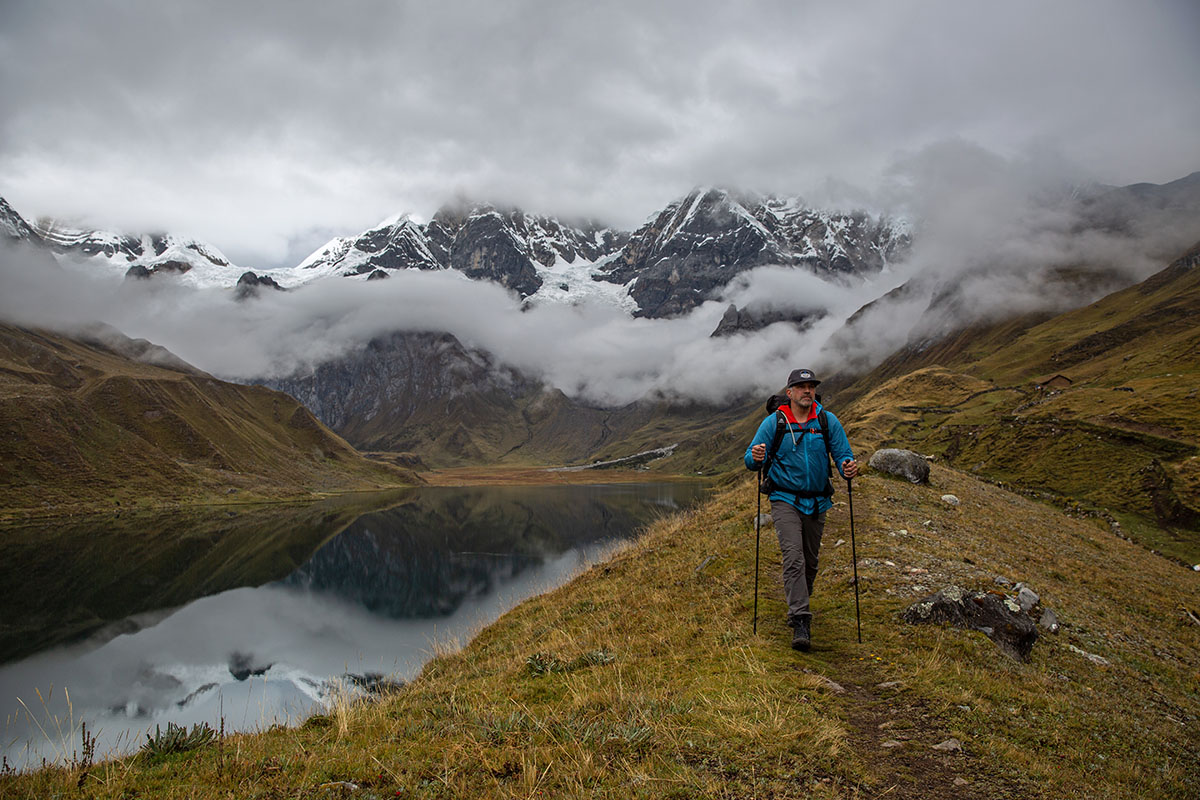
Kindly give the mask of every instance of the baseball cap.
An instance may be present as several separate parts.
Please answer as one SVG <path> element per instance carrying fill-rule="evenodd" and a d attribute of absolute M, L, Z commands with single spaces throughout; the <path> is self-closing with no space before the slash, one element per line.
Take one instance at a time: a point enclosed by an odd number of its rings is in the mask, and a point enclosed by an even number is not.
<path fill-rule="evenodd" d="M 809 383 L 818 384 L 821 382 L 810 369 L 794 369 L 789 375 L 786 385 L 788 387 L 801 383 Z"/>

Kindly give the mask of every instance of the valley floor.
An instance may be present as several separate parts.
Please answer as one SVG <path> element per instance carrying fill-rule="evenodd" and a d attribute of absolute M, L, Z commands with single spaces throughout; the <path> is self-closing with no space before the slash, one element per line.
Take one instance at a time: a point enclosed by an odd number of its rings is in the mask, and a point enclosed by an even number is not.
<path fill-rule="evenodd" d="M 1200 629 L 1195 606 L 1200 576 L 1115 536 L 1106 528 L 935 465 L 930 487 L 870 475 L 855 482 L 853 499 L 863 645 L 856 641 L 850 513 L 843 486 L 829 515 L 814 603 L 814 651 L 803 655 L 789 649 L 773 529 L 763 528 L 758 631 L 753 633 L 756 495 L 750 478 L 734 478 L 700 508 L 655 522 L 639 541 L 567 585 L 522 604 L 467 643 L 433 642 L 437 656 L 412 684 L 366 703 L 341 702 L 297 728 L 228 737 L 194 751 L 93 764 L 81 757 L 68 767 L 0 778 L 0 796 L 19 798 L 59 796 L 188 798 L 463 797 L 1166 798 L 1200 796 Z M 997 576 L 1029 584 L 1063 624 L 1056 635 L 1041 630 L 1028 664 L 1005 656 L 983 633 L 901 623 L 902 610 L 947 584 L 998 591 Z"/>

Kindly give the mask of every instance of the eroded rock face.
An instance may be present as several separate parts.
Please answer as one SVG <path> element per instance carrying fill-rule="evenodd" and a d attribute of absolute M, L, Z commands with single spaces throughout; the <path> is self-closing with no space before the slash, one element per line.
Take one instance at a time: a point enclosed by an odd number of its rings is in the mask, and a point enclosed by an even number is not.
<path fill-rule="evenodd" d="M 879 272 L 891 257 L 899 258 L 910 245 L 905 227 L 860 213 L 846 214 L 823 212 L 807 208 L 795 200 L 735 194 L 721 188 L 701 189 L 670 205 L 635 233 L 617 258 L 608 265 L 603 279 L 627 285 L 632 280 L 631 295 L 639 304 L 639 317 L 669 317 L 684 314 L 709 299 L 713 291 L 749 269 L 767 265 L 802 267 L 828 280 L 848 275 L 867 275 Z"/>
<path fill-rule="evenodd" d="M 903 619 L 910 624 L 924 624 L 947 623 L 955 627 L 982 632 L 994 641 L 1003 651 L 1020 660 L 1027 660 L 1037 637 L 1036 627 L 1033 621 L 1010 596 L 989 592 L 972 592 L 957 586 L 948 586 L 911 606 L 903 612 Z"/>
<path fill-rule="evenodd" d="M 872 469 L 902 478 L 916 484 L 928 483 L 930 468 L 923 456 L 910 450 L 885 448 L 877 451 L 870 458 L 869 465 Z"/>
<path fill-rule="evenodd" d="M 815 311 L 808 313 L 787 312 L 772 310 L 739 309 L 736 305 L 731 304 L 726 310 L 717 328 L 710 334 L 710 338 L 718 338 L 741 333 L 752 333 L 778 322 L 789 322 L 799 333 L 808 330 L 817 321 L 825 316 L 825 311 Z"/>
<path fill-rule="evenodd" d="M 240 300 L 255 296 L 260 288 L 267 288 L 279 291 L 287 291 L 273 279 L 268 276 L 260 276 L 252 271 L 247 271 L 240 276 L 235 288 L 235 298 Z"/>

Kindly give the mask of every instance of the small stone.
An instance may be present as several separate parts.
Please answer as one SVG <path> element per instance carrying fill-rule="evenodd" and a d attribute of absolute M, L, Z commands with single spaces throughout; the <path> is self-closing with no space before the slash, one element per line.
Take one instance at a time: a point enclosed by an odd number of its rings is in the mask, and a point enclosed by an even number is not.
<path fill-rule="evenodd" d="M 903 743 L 899 741 L 893 739 L 882 742 L 880 746 L 883 749 L 892 749 L 902 747 Z"/>
<path fill-rule="evenodd" d="M 1013 585 L 1013 582 L 1009 579 L 1003 576 L 996 576 L 993 582 L 997 585 L 1008 587 Z"/>
<path fill-rule="evenodd" d="M 891 728 L 895 726 L 896 722 L 895 720 L 888 720 L 878 725 L 878 729 L 883 730 Z"/>
<path fill-rule="evenodd" d="M 1195 564 L 1192 569 L 1195 571 L 1200 572 L 1200 564 Z"/>
<path fill-rule="evenodd" d="M 889 560 L 885 560 L 883 563 L 888 566 L 897 566 L 894 562 Z"/>
<path fill-rule="evenodd" d="M 1035 592 L 1027 587 L 1022 587 L 1018 593 L 1017 601 L 1021 611 L 1028 613 L 1033 607 L 1037 605 L 1040 600 L 1040 596 Z"/>
<path fill-rule="evenodd" d="M 828 678 L 823 676 L 818 676 L 823 684 L 830 690 L 836 694 L 845 694 L 846 690 L 843 686 Z"/>
<path fill-rule="evenodd" d="M 889 681 L 876 684 L 876 688 L 881 689 L 893 689 L 898 687 L 902 685 L 900 681 Z"/>
<path fill-rule="evenodd" d="M 1060 624 L 1055 613 L 1050 609 L 1046 608 L 1043 612 L 1039 620 L 1039 625 L 1052 633 L 1057 633 L 1060 628 Z"/>
<path fill-rule="evenodd" d="M 961 777 L 956 777 L 953 782 L 953 785 L 957 787 L 962 787 L 968 785 L 969 781 Z"/>
<path fill-rule="evenodd" d="M 914 567 L 910 567 L 907 571 L 911 574 L 924 574 L 928 573 L 928 569 Z"/>
<path fill-rule="evenodd" d="M 842 546 L 847 542 L 843 539 L 838 539 L 834 546 L 835 548 L 838 547 Z"/>
<path fill-rule="evenodd" d="M 757 527 L 765 527 L 773 524 L 773 520 L 769 513 L 763 513 L 758 515 L 755 522 Z"/>
<path fill-rule="evenodd" d="M 952 494 L 946 494 L 941 497 L 942 501 L 952 506 L 958 506 L 960 502 L 958 497 Z"/>
<path fill-rule="evenodd" d="M 1068 649 L 1082 656 L 1093 663 L 1102 666 L 1108 666 L 1111 664 L 1108 660 L 1101 656 L 1089 653 L 1073 645 L 1068 645 Z"/>
<path fill-rule="evenodd" d="M 955 738 L 951 738 L 931 747 L 933 749 L 945 752 L 962 752 L 962 744 Z"/>

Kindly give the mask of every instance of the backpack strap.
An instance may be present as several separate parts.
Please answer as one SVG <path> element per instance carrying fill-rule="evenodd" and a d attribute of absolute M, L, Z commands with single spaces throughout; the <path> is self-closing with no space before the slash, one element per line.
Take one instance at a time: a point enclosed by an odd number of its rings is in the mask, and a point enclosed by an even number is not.
<path fill-rule="evenodd" d="M 826 450 L 829 470 L 829 477 L 833 478 L 832 457 L 828 419 L 828 415 L 823 406 L 817 416 L 818 423 L 820 428 Z"/>
<path fill-rule="evenodd" d="M 764 475 L 768 472 L 771 462 L 777 453 L 788 425 L 788 422 L 782 410 L 775 410 L 776 426 L 773 437 L 759 471 Z"/>

